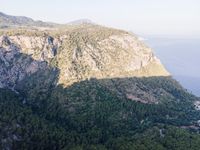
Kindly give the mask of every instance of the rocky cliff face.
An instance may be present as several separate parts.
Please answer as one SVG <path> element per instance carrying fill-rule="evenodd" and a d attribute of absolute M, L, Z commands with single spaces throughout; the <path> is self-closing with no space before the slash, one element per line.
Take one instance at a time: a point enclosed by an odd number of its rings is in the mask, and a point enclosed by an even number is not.
<path fill-rule="evenodd" d="M 47 63 L 52 66 L 60 69 L 59 84 L 70 85 L 73 83 L 90 78 L 98 78 L 129 77 L 138 76 L 136 77 L 149 76 L 168 76 L 169 74 L 165 69 L 157 58 L 153 54 L 151 49 L 146 46 L 135 36 L 126 32 L 108 28 L 92 25 L 84 25 L 82 26 L 76 26 L 76 28 L 68 28 L 59 33 L 54 31 L 41 31 L 40 35 L 34 35 L 32 31 L 26 31 L 26 33 L 20 32 L 17 33 L 13 32 L 12 34 L 4 33 L 0 36 L 0 51 L 1 67 L 0 69 L 1 73 L 0 86 L 3 87 L 5 86 L 12 87 L 26 76 L 34 73 L 40 69 L 45 69 Z M 29 56 L 28 59 L 23 59 L 22 54 Z"/>
<path fill-rule="evenodd" d="M 20 46 L 14 43 L 13 42 L 9 37 L 5 36 L 1 36 L 0 39 L 0 83 L 0 87 L 3 88 L 7 87 L 12 89 L 14 90 L 16 85 L 26 77 L 36 72 L 40 69 L 46 69 L 47 66 L 45 62 L 42 62 L 40 63 L 32 58 L 31 56 L 27 56 L 24 54 L 23 54 L 21 49 Z"/>
<path fill-rule="evenodd" d="M 141 91 L 140 88 L 135 85 L 135 81 L 128 79 L 132 77 L 142 77 L 165 76 L 169 76 L 169 74 L 158 59 L 154 55 L 151 49 L 146 46 L 135 36 L 127 32 L 94 25 L 85 24 L 66 27 L 61 30 L 56 30 L 46 31 L 36 30 L 14 31 L 10 30 L 3 32 L 0 38 L 0 87 L 3 88 L 7 87 L 15 91 L 25 88 L 31 89 L 36 86 L 32 83 L 28 83 L 32 86 L 24 85 L 27 79 L 39 85 L 37 91 L 44 90 L 44 84 L 35 82 L 41 78 L 43 78 L 46 87 L 51 87 L 51 84 L 61 84 L 65 87 L 72 85 L 74 83 L 86 80 L 90 80 L 91 78 L 102 79 L 127 78 L 123 83 L 113 79 L 112 82 L 106 82 L 109 80 L 100 80 L 105 87 L 109 87 L 114 93 L 132 100 L 140 101 L 146 103 L 146 102 L 157 103 L 159 100 L 152 96 L 151 93 L 142 92 L 143 97 L 138 98 L 138 90 Z M 59 74 L 55 74 L 55 70 L 59 70 Z M 31 77 L 38 73 L 37 78 Z"/>

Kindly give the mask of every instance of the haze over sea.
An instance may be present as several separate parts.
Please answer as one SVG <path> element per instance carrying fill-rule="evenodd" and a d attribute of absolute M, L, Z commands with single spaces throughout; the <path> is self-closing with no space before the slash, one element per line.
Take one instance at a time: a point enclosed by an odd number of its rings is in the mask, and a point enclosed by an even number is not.
<path fill-rule="evenodd" d="M 200 96 L 200 65 L 199 67 L 200 61 L 200 38 L 176 38 L 150 37 L 149 35 L 148 40 L 144 41 L 153 49 L 155 54 L 160 58 L 162 62 L 169 71 L 173 76 L 176 79 L 189 91 L 198 96 Z"/>

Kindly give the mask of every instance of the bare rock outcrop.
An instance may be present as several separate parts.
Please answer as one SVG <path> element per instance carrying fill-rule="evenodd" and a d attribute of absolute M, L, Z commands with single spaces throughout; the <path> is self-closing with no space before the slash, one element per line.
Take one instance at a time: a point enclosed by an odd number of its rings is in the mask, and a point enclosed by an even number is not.
<path fill-rule="evenodd" d="M 16 84 L 17 84 L 21 81 L 26 77 L 36 72 L 40 69 L 45 69 L 47 66 L 45 62 L 40 62 L 35 60 L 30 56 L 26 54 L 23 54 L 21 49 L 20 46 L 15 43 L 7 36 L 1 36 L 0 39 L 0 88 L 5 88 L 5 87 L 9 88 L 14 89 Z"/>

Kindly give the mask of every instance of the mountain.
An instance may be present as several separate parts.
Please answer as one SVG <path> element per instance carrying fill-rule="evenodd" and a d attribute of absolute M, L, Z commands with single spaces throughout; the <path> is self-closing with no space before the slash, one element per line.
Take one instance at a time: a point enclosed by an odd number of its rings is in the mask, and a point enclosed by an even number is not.
<path fill-rule="evenodd" d="M 89 19 L 78 19 L 80 20 L 76 20 L 68 23 L 68 25 L 74 25 L 87 24 L 94 24 L 93 21 L 92 21 Z"/>
<path fill-rule="evenodd" d="M 40 21 L 35 21 L 32 19 L 27 17 L 21 16 L 12 16 L 5 14 L 1 12 L 0 13 L 0 28 L 16 27 L 19 26 L 34 26 L 47 27 L 51 27 L 55 25 L 56 24 L 50 23 L 48 23 Z"/>
<path fill-rule="evenodd" d="M 42 28 L 40 27 L 50 28 L 63 27 L 71 25 L 74 26 L 72 25 L 90 24 L 94 24 L 91 20 L 87 19 L 82 19 L 73 21 L 66 24 L 59 24 L 50 22 L 36 21 L 31 18 L 23 16 L 14 16 L 8 15 L 4 13 L 0 12 L 0 29 L 8 28 L 25 27 L 35 27 Z"/>
<path fill-rule="evenodd" d="M 200 137 L 199 133 L 200 127 L 199 122 L 200 118 L 199 107 L 200 101 L 198 97 L 187 92 L 178 82 L 173 79 L 165 68 L 149 47 L 144 44 L 138 37 L 131 33 L 117 29 L 109 28 L 93 24 L 79 24 L 65 25 L 44 30 L 37 28 L 28 27 L 24 28 L 9 28 L 0 30 L 0 149 L 9 149 L 13 150 L 24 149 L 46 149 L 93 150 L 97 149 L 102 150 L 117 150 L 142 149 L 146 150 L 153 149 L 169 150 L 186 149 L 200 149 L 199 145 Z"/>
<path fill-rule="evenodd" d="M 71 28 L 62 29 L 62 31 L 50 31 L 49 35 L 42 31 L 36 32 L 28 31 L 19 33 L 18 31 L 14 31 L 6 36 L 7 33 L 2 33 L 6 35 L 0 37 L 1 49 L 2 60 L 0 86 L 6 88 L 15 89 L 22 80 L 40 70 L 46 70 L 45 62 L 50 65 L 59 70 L 58 84 L 63 84 L 64 88 L 76 82 L 87 80 L 94 78 L 100 79 L 113 78 L 146 77 L 157 76 L 168 76 L 169 74 L 165 69 L 160 62 L 152 52 L 151 49 L 144 45 L 136 36 L 124 31 L 103 27 L 96 25 L 78 25 L 71 29 Z M 135 90 L 131 85 L 132 81 L 127 81 L 126 85 L 119 83 L 115 83 L 124 88 L 122 94 L 131 99 L 135 98 L 139 101 L 152 101 L 159 102 L 155 98 L 144 100 L 134 96 Z M 32 57 L 30 59 L 24 60 L 18 56 L 22 53 Z M 18 55 L 17 59 L 14 57 Z M 114 85 L 111 86 L 115 89 Z"/>

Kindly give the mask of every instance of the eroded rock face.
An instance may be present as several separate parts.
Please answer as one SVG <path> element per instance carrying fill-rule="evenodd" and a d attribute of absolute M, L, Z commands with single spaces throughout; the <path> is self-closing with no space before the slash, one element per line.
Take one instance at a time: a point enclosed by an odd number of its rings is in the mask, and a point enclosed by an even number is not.
<path fill-rule="evenodd" d="M 14 43 L 13 42 L 9 37 L 5 36 L 1 36 L 0 39 L 0 88 L 5 88 L 5 87 L 9 88 L 14 89 L 16 85 L 26 77 L 36 72 L 40 69 L 45 69 L 47 66 L 48 65 L 44 62 L 40 62 L 35 60 L 30 56 L 26 54 L 21 53 L 22 51 L 20 47 Z"/>

